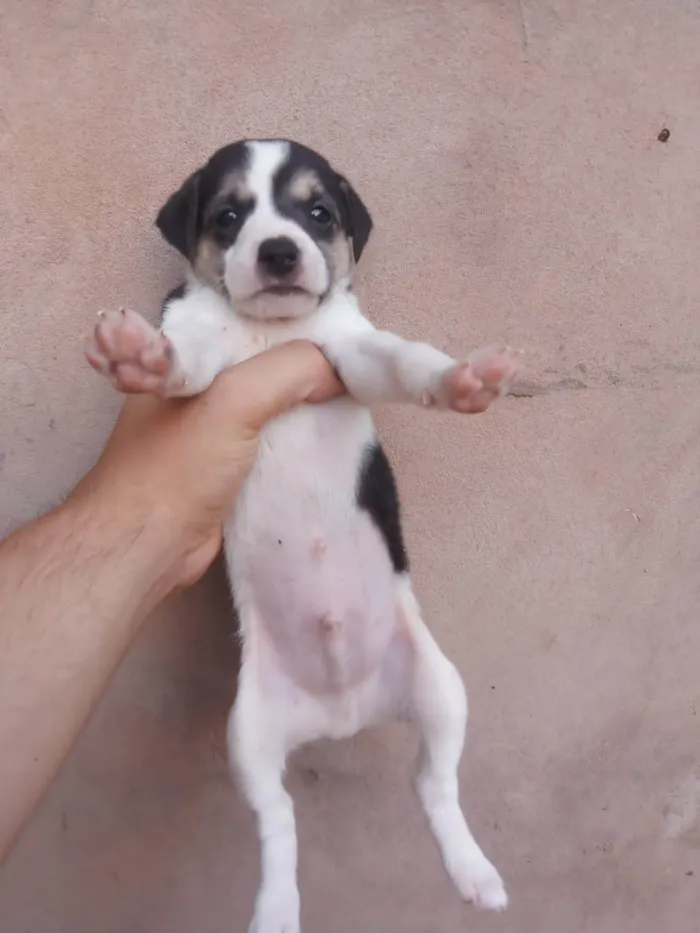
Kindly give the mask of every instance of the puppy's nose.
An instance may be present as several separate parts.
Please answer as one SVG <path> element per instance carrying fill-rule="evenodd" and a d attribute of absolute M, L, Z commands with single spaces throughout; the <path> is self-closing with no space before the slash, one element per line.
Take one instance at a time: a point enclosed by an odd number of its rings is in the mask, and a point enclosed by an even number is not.
<path fill-rule="evenodd" d="M 299 250 L 297 246 L 291 239 L 282 236 L 265 240 L 260 244 L 258 254 L 258 261 L 261 267 L 268 273 L 279 278 L 290 274 L 298 264 L 299 256 Z"/>

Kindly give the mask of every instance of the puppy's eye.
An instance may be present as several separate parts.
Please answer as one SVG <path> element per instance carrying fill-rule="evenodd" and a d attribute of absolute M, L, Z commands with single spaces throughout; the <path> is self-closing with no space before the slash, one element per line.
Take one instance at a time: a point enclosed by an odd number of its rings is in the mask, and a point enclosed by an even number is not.
<path fill-rule="evenodd" d="M 327 208 L 320 204 L 316 204 L 311 209 L 310 216 L 314 222 L 320 226 L 327 226 L 332 222 L 332 217 Z"/>
<path fill-rule="evenodd" d="M 225 209 L 218 214 L 215 221 L 218 229 L 223 232 L 230 231 L 236 224 L 238 220 L 238 214 L 232 209 Z"/>

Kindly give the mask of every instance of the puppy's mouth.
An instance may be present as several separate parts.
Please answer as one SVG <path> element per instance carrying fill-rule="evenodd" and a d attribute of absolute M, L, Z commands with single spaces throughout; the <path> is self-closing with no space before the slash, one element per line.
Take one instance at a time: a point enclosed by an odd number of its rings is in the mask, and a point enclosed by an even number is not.
<path fill-rule="evenodd" d="M 310 293 L 305 289 L 298 286 L 282 285 L 272 285 L 266 287 L 259 292 L 259 294 L 266 294 L 280 296 L 282 297 L 306 295 L 310 295 Z"/>
<path fill-rule="evenodd" d="M 239 299 L 237 305 L 239 311 L 247 317 L 270 322 L 283 322 L 296 319 L 310 311 L 310 302 L 316 307 L 323 297 L 306 288 L 296 285 L 272 284 L 259 289 L 244 299 Z"/>

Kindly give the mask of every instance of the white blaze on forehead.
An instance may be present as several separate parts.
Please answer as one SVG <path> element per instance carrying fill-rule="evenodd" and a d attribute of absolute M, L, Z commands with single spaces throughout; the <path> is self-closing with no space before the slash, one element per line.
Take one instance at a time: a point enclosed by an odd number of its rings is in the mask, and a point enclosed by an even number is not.
<path fill-rule="evenodd" d="M 247 184 L 250 191 L 256 200 L 256 207 L 273 207 L 273 181 L 276 173 L 289 156 L 289 144 L 285 141 L 250 141 L 247 145 L 250 156 L 250 162 L 247 174 Z"/>

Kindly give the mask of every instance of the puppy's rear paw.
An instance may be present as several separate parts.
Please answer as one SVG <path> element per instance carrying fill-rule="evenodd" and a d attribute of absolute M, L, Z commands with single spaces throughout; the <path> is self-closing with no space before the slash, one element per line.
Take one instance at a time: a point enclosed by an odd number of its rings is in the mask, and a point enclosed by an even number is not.
<path fill-rule="evenodd" d="M 99 372 L 107 376 L 119 391 L 127 393 L 149 393 L 166 394 L 166 388 L 171 380 L 173 352 L 171 342 L 136 312 L 121 310 L 101 313 L 92 338 L 88 342 L 85 352 L 90 365 Z"/>
<path fill-rule="evenodd" d="M 480 908 L 492 910 L 503 910 L 507 907 L 508 899 L 503 882 L 498 872 L 484 855 L 479 858 L 470 857 L 448 867 L 449 873 L 464 900 Z"/>
<path fill-rule="evenodd" d="M 290 885 L 283 888 L 268 888 L 260 891 L 257 898 L 254 917 L 249 928 L 249 933 L 300 933 L 300 910 L 299 893 L 296 885 Z"/>

